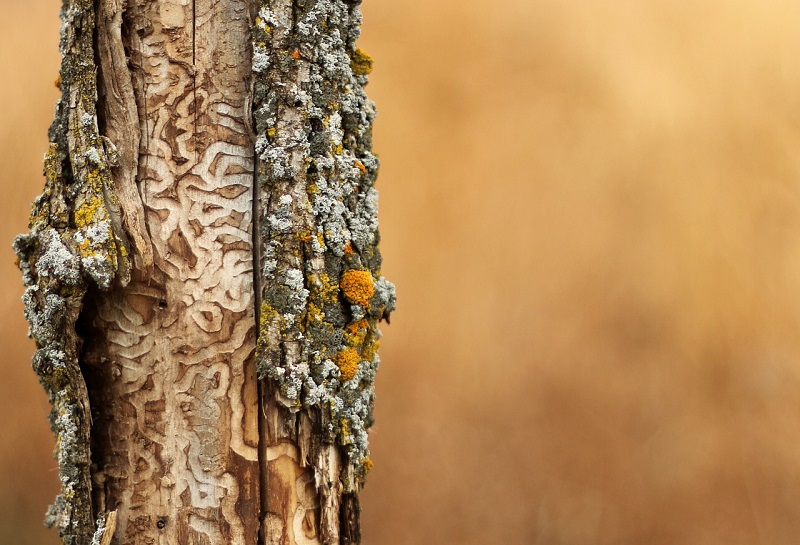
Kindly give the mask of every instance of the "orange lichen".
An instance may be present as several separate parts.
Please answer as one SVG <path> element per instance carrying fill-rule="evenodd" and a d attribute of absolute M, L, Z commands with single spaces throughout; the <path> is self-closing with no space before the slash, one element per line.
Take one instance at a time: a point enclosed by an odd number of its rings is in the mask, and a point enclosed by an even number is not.
<path fill-rule="evenodd" d="M 292 52 L 292 56 L 295 60 L 299 60 L 301 57 L 300 53 L 298 49 L 296 49 Z"/>
<path fill-rule="evenodd" d="M 355 166 L 358 168 L 362 175 L 364 175 L 366 172 L 366 166 L 361 162 L 357 160 L 355 162 Z"/>
<path fill-rule="evenodd" d="M 337 353 L 334 360 L 341 373 L 341 379 L 343 382 L 352 379 L 358 371 L 358 365 L 360 361 L 360 356 L 356 350 L 352 348 L 348 348 Z"/>
<path fill-rule="evenodd" d="M 348 270 L 343 273 L 340 286 L 346 299 L 352 303 L 367 306 L 374 293 L 374 287 L 371 272 L 364 270 Z"/>
<path fill-rule="evenodd" d="M 354 250 L 351 242 L 348 242 L 345 247 L 344 249 L 344 253 L 347 254 L 354 254 L 355 252 Z"/>
<path fill-rule="evenodd" d="M 361 319 L 348 325 L 347 330 L 350 334 L 354 335 L 358 334 L 360 330 L 367 328 L 369 324 L 365 319 Z"/>

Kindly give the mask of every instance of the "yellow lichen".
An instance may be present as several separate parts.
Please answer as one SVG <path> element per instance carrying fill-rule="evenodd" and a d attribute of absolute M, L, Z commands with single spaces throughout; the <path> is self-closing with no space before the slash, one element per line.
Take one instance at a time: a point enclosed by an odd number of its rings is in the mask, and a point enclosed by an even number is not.
<path fill-rule="evenodd" d="M 363 461 L 363 465 L 364 471 L 365 474 L 372 470 L 374 466 L 374 462 L 369 457 L 365 457 Z"/>
<path fill-rule="evenodd" d="M 312 302 L 308 303 L 306 312 L 305 319 L 306 326 L 313 323 L 319 323 L 324 321 L 325 315 L 323 311 L 315 304 Z"/>
<path fill-rule="evenodd" d="M 351 70 L 357 75 L 366 75 L 372 72 L 373 60 L 369 55 L 359 48 L 351 55 Z"/>
<path fill-rule="evenodd" d="M 358 370 L 358 365 L 361 359 L 360 356 L 356 350 L 352 348 L 348 348 L 337 353 L 334 360 L 341 373 L 341 379 L 343 382 L 352 379 L 356 374 Z"/>
<path fill-rule="evenodd" d="M 276 128 L 275 127 L 271 127 L 267 129 L 267 134 L 270 138 L 275 136 L 276 132 Z"/>
<path fill-rule="evenodd" d="M 369 325 L 367 321 L 362 319 L 347 326 L 344 331 L 345 342 L 347 346 L 358 348 L 365 344 L 364 342 L 369 331 Z"/>
<path fill-rule="evenodd" d="M 84 227 L 90 224 L 95 220 L 95 216 L 104 204 L 103 200 L 96 196 L 92 196 L 89 201 L 81 205 L 74 213 L 74 218 L 76 226 L 80 227 Z"/>
<path fill-rule="evenodd" d="M 340 285 L 345 298 L 352 303 L 367 306 L 374 293 L 374 287 L 371 272 L 364 270 L 348 270 L 343 273 Z"/>
<path fill-rule="evenodd" d="M 267 302 L 262 302 L 260 309 L 260 315 L 259 320 L 260 324 L 260 335 L 266 335 L 269 324 L 279 315 L 277 311 Z"/>
<path fill-rule="evenodd" d="M 339 288 L 335 283 L 331 281 L 329 275 L 325 273 L 311 274 L 310 278 L 313 294 L 315 299 L 321 299 L 322 301 L 335 302 L 337 297 Z"/>
<path fill-rule="evenodd" d="M 352 443 L 350 432 L 350 423 L 348 419 L 344 418 L 339 421 L 340 442 L 345 445 Z"/>
<path fill-rule="evenodd" d="M 372 362 L 375 358 L 375 356 L 378 351 L 380 344 L 378 340 L 365 344 L 363 350 L 363 354 L 362 359 Z"/>

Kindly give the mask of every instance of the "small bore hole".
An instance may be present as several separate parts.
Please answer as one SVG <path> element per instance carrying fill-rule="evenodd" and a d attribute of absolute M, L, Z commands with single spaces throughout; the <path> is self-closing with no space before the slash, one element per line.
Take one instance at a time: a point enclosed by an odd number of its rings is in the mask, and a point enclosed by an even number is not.
<path fill-rule="evenodd" d="M 167 306 L 167 301 L 163 299 L 160 299 L 158 303 L 158 307 L 161 309 L 166 309 L 168 305 Z"/>
<path fill-rule="evenodd" d="M 166 526 L 168 519 L 169 518 L 165 516 L 161 516 L 157 521 L 156 525 L 158 529 L 164 529 Z"/>

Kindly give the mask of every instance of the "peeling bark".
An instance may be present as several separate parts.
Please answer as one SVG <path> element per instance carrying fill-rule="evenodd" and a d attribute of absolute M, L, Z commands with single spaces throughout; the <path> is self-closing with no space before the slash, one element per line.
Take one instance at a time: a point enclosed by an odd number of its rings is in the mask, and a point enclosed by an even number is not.
<path fill-rule="evenodd" d="M 370 467 L 366 430 L 371 424 L 380 322 L 394 309 L 394 287 L 380 275 L 375 182 L 378 163 L 370 148 L 374 107 L 362 92 L 372 60 L 355 46 L 361 20 L 357 2 L 338 0 L 63 0 L 61 98 L 45 164 L 45 191 L 34 203 L 29 232 L 14 241 L 25 283 L 26 313 L 37 348 L 33 366 L 50 397 L 62 489 L 48 520 L 59 527 L 65 545 L 124 543 L 347 544 L 360 542 L 358 492 Z"/>

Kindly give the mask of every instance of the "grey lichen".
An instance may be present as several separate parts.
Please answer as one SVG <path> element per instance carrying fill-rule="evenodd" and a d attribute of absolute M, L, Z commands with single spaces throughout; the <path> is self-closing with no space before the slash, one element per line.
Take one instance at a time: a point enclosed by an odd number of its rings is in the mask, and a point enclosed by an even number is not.
<path fill-rule="evenodd" d="M 79 363 L 80 340 L 75 329 L 86 292 L 92 283 L 106 290 L 116 281 L 125 283 L 129 266 L 122 231 L 114 228 L 116 209 L 111 185 L 108 145 L 99 134 L 96 111 L 97 93 L 92 36 L 95 18 L 92 0 L 64 0 L 61 14 L 63 22 L 60 47 L 63 56 L 60 76 L 62 94 L 50 132 L 51 143 L 45 159 L 45 185 L 43 193 L 35 200 L 27 233 L 16 237 L 14 244 L 26 288 L 23 298 L 31 335 L 37 346 L 32 365 L 52 403 L 51 422 L 57 441 L 55 445 L 62 490 L 45 518 L 47 523 L 58 527 L 65 545 L 86 545 L 96 533 L 91 501 L 90 460 L 90 417 L 88 396 Z"/>
<path fill-rule="evenodd" d="M 339 0 L 300 0 L 284 2 L 261 0 L 253 31 L 254 107 L 258 183 L 262 197 L 259 204 L 261 289 L 260 332 L 257 356 L 260 376 L 270 379 L 278 388 L 281 401 L 292 410 L 319 411 L 318 432 L 323 441 L 339 443 L 346 460 L 343 483 L 346 492 L 357 492 L 370 466 L 367 431 L 373 421 L 374 378 L 380 362 L 377 352 L 380 335 L 377 324 L 395 308 L 394 286 L 381 276 L 375 181 L 379 162 L 371 150 L 371 132 L 376 109 L 364 92 L 372 60 L 356 46 L 361 19 L 358 2 Z"/>

